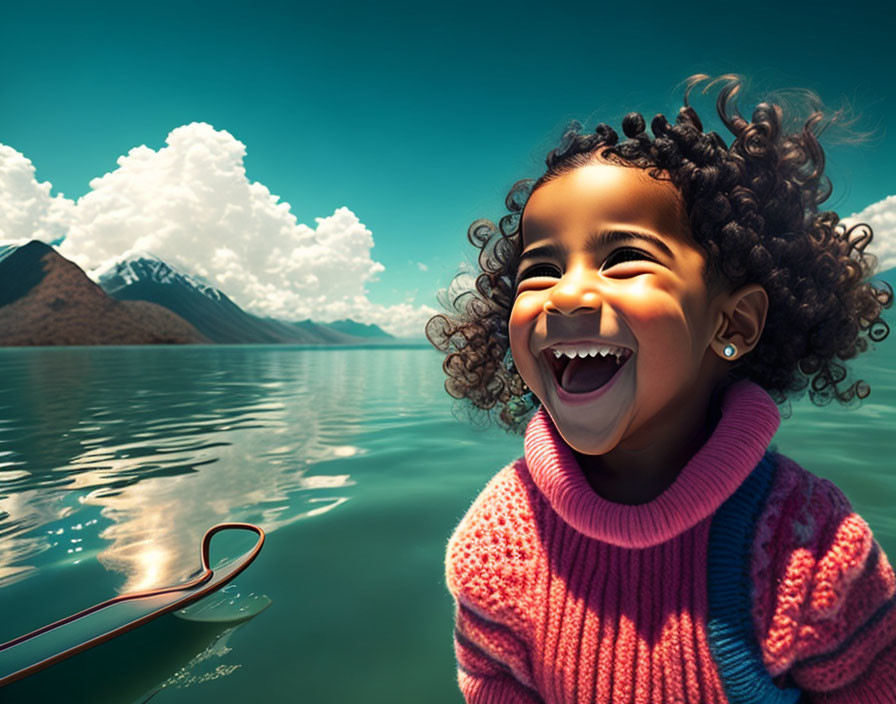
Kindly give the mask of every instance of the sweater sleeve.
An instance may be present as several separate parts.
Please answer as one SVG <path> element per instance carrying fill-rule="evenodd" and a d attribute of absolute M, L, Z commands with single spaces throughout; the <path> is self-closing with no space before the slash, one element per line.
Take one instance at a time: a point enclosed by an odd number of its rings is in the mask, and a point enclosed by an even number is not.
<path fill-rule="evenodd" d="M 801 688 L 810 704 L 896 704 L 896 575 L 867 523 L 853 511 L 846 496 L 831 482 L 813 475 L 782 456 L 778 475 L 756 533 L 752 571 L 755 588 L 753 617 L 765 665 L 769 673 Z"/>
<path fill-rule="evenodd" d="M 542 704 L 533 682 L 525 604 L 525 591 L 533 554 L 530 540 L 534 535 L 532 516 L 525 499 L 525 489 L 515 481 L 515 466 L 511 465 L 497 474 L 475 501 L 449 540 L 446 557 L 446 582 L 455 602 L 454 646 L 458 669 L 458 684 L 467 703 L 474 704 Z"/>

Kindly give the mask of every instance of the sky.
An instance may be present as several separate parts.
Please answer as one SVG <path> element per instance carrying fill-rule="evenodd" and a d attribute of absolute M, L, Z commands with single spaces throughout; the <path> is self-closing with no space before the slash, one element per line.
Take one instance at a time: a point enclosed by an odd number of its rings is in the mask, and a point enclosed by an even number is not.
<path fill-rule="evenodd" d="M 872 134 L 860 144 L 825 142 L 834 192 L 823 207 L 872 221 L 881 270 L 896 266 L 896 138 L 892 135 L 894 46 L 889 23 L 872 21 L 878 6 L 754 2 L 736 14 L 729 4 L 644 2 L 638 4 L 418 2 L 213 3 L 157 0 L 151 3 L 4 3 L 0 22 L 0 240 L 44 239 L 89 272 L 131 251 L 147 251 L 204 278 L 255 314 L 326 322 L 347 317 L 379 325 L 397 336 L 422 337 L 424 322 L 440 308 L 436 294 L 476 257 L 466 230 L 476 218 L 500 219 L 506 193 L 515 180 L 540 176 L 545 158 L 571 119 L 617 127 L 628 111 L 674 115 L 681 103 L 683 80 L 695 73 L 738 73 L 748 81 L 740 110 L 746 115 L 764 91 L 792 88 L 812 89 L 833 109 L 846 100 L 857 118 L 855 130 Z M 705 118 L 713 106 L 698 100 L 693 102 Z"/>

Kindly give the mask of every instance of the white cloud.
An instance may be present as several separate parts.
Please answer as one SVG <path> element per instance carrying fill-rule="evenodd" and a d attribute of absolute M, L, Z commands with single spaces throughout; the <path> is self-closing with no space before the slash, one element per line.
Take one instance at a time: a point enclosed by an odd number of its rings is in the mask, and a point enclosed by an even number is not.
<path fill-rule="evenodd" d="M 396 336 L 418 336 L 435 309 L 424 306 L 371 304 L 366 287 L 385 267 L 371 258 L 372 234 L 352 211 L 342 206 L 331 215 L 315 218 L 314 226 L 298 223 L 289 206 L 260 183 L 248 181 L 243 163 L 247 148 L 230 134 L 204 123 L 193 123 L 173 130 L 159 151 L 140 145 L 119 158 L 115 170 L 91 181 L 90 191 L 74 203 L 60 195 L 50 199 L 50 183 L 36 183 L 32 163 L 12 148 L 0 146 L 0 235 L 4 240 L 37 239 L 50 242 L 68 233 L 58 250 L 88 272 L 132 249 L 149 251 L 182 271 L 198 274 L 251 313 L 289 320 L 313 319 L 322 323 L 344 318 L 376 324 Z"/>
<path fill-rule="evenodd" d="M 417 264 L 420 271 L 426 272 L 428 271 L 428 267 L 425 263 L 421 262 L 418 262 Z"/>
<path fill-rule="evenodd" d="M 882 272 L 896 267 L 896 195 L 892 195 L 867 207 L 860 212 L 843 219 L 847 225 L 861 222 L 869 224 L 873 231 L 873 238 L 868 250 L 878 258 L 877 272 Z"/>
<path fill-rule="evenodd" d="M 64 237 L 71 220 L 74 203 L 60 194 L 50 197 L 51 184 L 47 182 L 38 183 L 35 177 L 35 169 L 31 161 L 11 147 L 0 144 L 0 240 L 7 242 L 22 242 L 34 239 L 50 242 Z"/>

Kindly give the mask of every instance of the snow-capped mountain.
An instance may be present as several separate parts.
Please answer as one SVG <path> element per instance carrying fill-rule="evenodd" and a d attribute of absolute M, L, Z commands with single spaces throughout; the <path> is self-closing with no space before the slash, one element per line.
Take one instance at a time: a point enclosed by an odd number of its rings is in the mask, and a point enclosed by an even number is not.
<path fill-rule="evenodd" d="M 309 320 L 296 323 L 255 316 L 242 310 L 224 293 L 193 275 L 179 271 L 156 256 L 146 252 L 131 251 L 117 259 L 109 262 L 91 272 L 91 276 L 107 294 L 119 300 L 136 300 L 153 302 L 170 310 L 194 325 L 199 332 L 214 342 L 229 343 L 351 344 L 362 340 L 366 342 L 388 341 L 395 339 L 376 326 L 367 326 L 348 320 L 331 324 L 315 323 Z"/>
<path fill-rule="evenodd" d="M 4 260 L 5 258 L 13 253 L 22 246 L 26 244 L 29 241 L 5 241 L 0 244 L 0 261 Z"/>
<path fill-rule="evenodd" d="M 219 290 L 204 282 L 198 277 L 177 271 L 176 269 L 151 253 L 135 250 L 130 250 L 116 260 L 112 260 L 89 272 L 89 276 L 95 281 L 110 295 L 123 288 L 144 281 L 152 281 L 161 284 L 185 286 L 194 289 L 215 301 L 222 301 L 223 294 Z"/>
<path fill-rule="evenodd" d="M 34 239 L 22 245 L 6 243 L 0 246 L 0 345 L 26 346 L 37 345 L 120 345 L 186 343 L 206 343 L 211 342 L 184 320 L 165 308 L 146 301 L 120 301 L 108 295 L 76 265 L 63 257 L 53 247 Z"/>

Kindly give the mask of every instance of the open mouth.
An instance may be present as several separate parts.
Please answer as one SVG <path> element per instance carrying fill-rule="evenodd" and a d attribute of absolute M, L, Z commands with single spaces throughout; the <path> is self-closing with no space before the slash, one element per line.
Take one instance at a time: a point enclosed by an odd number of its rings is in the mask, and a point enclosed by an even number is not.
<path fill-rule="evenodd" d="M 619 358 L 611 354 L 605 356 L 598 354 L 593 357 L 576 357 L 572 358 L 565 355 L 557 357 L 550 348 L 543 352 L 545 359 L 555 378 L 558 387 L 570 394 L 584 394 L 592 392 L 606 385 L 617 373 L 634 353 L 627 349 Z"/>

